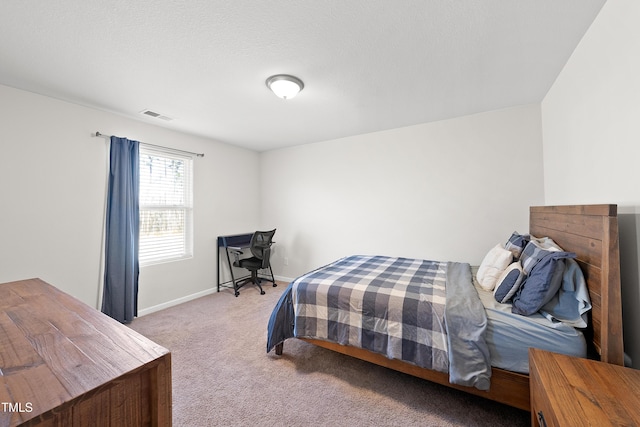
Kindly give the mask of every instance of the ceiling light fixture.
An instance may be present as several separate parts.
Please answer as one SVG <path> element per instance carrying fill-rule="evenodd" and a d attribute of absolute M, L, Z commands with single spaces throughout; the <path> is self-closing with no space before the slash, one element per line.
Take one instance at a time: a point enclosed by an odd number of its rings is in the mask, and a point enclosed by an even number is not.
<path fill-rule="evenodd" d="M 285 99 L 290 99 L 296 96 L 304 87 L 304 85 L 302 81 L 296 77 L 290 75 L 280 74 L 278 75 L 273 75 L 266 80 L 266 85 L 279 97 Z"/>

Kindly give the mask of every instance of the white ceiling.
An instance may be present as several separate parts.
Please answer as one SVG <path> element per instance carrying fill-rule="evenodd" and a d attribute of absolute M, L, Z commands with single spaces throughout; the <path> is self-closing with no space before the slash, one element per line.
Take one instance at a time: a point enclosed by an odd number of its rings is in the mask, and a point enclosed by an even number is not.
<path fill-rule="evenodd" d="M 0 4 L 0 84 L 7 85 L 127 116 L 169 128 L 260 151 L 417 124 L 541 101 L 606 0 L 226 0 L 2 0 Z M 305 82 L 305 89 L 293 100 L 280 100 L 266 88 L 265 78 L 278 73 L 294 74 Z M 140 115 L 146 108 L 174 119 L 169 122 Z"/>

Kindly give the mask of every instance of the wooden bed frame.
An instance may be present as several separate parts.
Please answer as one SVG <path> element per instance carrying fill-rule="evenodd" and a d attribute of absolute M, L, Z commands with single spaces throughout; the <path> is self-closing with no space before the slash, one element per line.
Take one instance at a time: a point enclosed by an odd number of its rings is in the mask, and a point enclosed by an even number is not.
<path fill-rule="evenodd" d="M 530 208 L 530 233 L 537 237 L 549 236 L 566 251 L 575 252 L 588 286 L 593 308 L 591 312 L 590 325 L 585 334 L 593 353 L 592 357 L 608 363 L 623 365 L 623 345 L 617 211 L 617 205 L 574 205 L 570 206 L 542 206 Z M 299 338 L 312 344 L 424 379 L 525 410 L 530 410 L 529 376 L 496 368 L 492 369 L 491 387 L 489 391 L 482 391 L 472 387 L 461 386 L 449 383 L 448 374 L 421 368 L 415 365 L 358 348 L 315 339 Z M 276 354 L 282 354 L 283 343 L 276 346 Z"/>

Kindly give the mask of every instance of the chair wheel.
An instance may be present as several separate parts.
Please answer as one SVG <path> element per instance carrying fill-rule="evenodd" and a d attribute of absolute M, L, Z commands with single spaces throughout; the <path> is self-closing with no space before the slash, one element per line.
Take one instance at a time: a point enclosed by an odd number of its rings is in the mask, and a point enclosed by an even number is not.
<path fill-rule="evenodd" d="M 265 294 L 265 291 L 261 291 L 260 294 L 263 295 Z"/>
<path fill-rule="evenodd" d="M 235 292 L 235 297 L 238 297 L 239 296 L 239 292 Z"/>
<path fill-rule="evenodd" d="M 277 284 L 275 283 L 273 283 L 273 287 L 277 287 Z"/>

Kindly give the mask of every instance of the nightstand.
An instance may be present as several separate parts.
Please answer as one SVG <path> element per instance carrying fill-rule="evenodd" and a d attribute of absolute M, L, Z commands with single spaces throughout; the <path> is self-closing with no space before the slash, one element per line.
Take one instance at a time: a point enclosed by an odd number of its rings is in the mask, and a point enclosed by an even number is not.
<path fill-rule="evenodd" d="M 532 426 L 560 426 L 564 427 L 575 426 L 640 426 L 640 371 L 597 361 L 572 357 L 532 348 L 529 353 L 531 409 Z"/>

